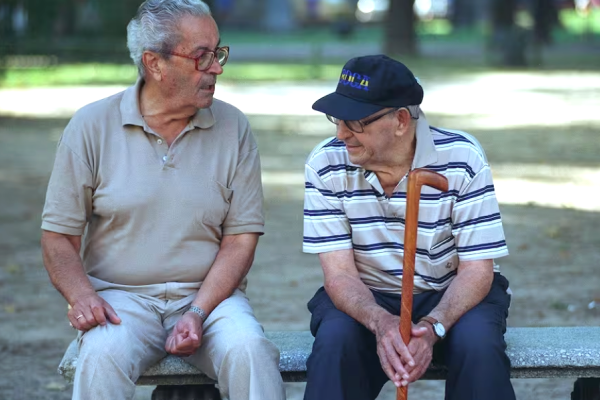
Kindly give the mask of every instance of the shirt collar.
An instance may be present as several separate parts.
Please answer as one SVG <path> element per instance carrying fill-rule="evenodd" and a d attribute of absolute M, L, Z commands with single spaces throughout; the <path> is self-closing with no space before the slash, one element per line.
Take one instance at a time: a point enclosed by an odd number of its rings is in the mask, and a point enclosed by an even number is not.
<path fill-rule="evenodd" d="M 142 78 L 138 78 L 135 84 L 125 90 L 123 97 L 121 101 L 120 108 L 122 119 L 122 125 L 134 125 L 144 127 L 145 123 L 140 111 L 139 97 L 141 88 L 144 82 Z M 214 116 L 211 107 L 198 110 L 191 120 L 192 126 L 202 129 L 207 129 L 211 127 L 215 124 Z"/>
<path fill-rule="evenodd" d="M 142 79 L 139 77 L 134 86 L 129 87 L 125 91 L 121 101 L 120 108 L 122 119 L 122 125 L 135 125 L 143 127 L 144 125 L 144 121 L 141 114 L 139 104 L 139 93 L 143 83 Z"/>
<path fill-rule="evenodd" d="M 437 153 L 431 132 L 429 124 L 426 119 L 424 114 L 421 110 L 417 121 L 416 134 L 416 147 L 411 170 L 412 169 L 421 168 L 433 164 L 437 162 Z"/>

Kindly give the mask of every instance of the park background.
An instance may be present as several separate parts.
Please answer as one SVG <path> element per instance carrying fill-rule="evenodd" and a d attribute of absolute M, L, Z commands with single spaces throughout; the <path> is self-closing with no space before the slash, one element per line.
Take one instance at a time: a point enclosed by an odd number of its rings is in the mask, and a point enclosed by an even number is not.
<path fill-rule="evenodd" d="M 335 135 L 335 128 L 321 114 L 311 111 L 311 104 L 319 97 L 334 90 L 342 66 L 350 57 L 383 52 L 404 62 L 416 73 L 425 89 L 424 111 L 432 125 L 474 133 L 486 150 L 493 173 L 511 255 L 498 261 L 514 292 L 509 326 L 596 326 L 600 324 L 600 202 L 597 195 L 600 178 L 600 8 L 592 0 L 214 0 L 209 2 L 220 27 L 222 43 L 231 46 L 231 57 L 217 85 L 215 96 L 236 106 L 248 115 L 261 150 L 267 224 L 250 276 L 248 293 L 257 316 L 267 330 L 307 330 L 309 317 L 305 304 L 323 281 L 317 256 L 302 254 L 303 164 L 310 150 L 324 138 Z M 40 250 L 40 217 L 57 142 L 70 117 L 81 106 L 117 92 L 134 83 L 137 74 L 128 57 L 125 28 L 141 0 L 0 0 L 0 399 L 69 399 L 72 391 L 55 370 L 74 333 L 66 318 L 66 303 L 53 288 L 42 265 Z M 519 400 L 570 398 L 572 379 L 514 380 Z M 443 382 L 425 381 L 411 385 L 411 397 L 427 400 L 443 399 Z M 288 399 L 302 399 L 303 384 L 288 384 Z M 395 391 L 388 384 L 377 400 L 393 400 Z M 152 388 L 138 388 L 137 399 L 149 399 Z"/>

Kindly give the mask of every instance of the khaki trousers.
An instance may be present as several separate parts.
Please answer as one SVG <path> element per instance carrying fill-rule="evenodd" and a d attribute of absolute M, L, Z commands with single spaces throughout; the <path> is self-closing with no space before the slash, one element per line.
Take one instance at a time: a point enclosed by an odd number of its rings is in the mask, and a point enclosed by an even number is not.
<path fill-rule="evenodd" d="M 73 400 L 105 400 L 132 399 L 135 394 L 135 382 L 144 371 L 167 355 L 164 346 L 168 334 L 193 300 L 199 288 L 199 283 L 173 283 L 139 286 L 130 286 L 113 284 L 89 277 L 98 294 L 112 306 L 123 321 L 118 325 L 99 326 L 79 335 L 79 353 L 74 381 Z M 217 381 L 223 398 L 233 400 L 285 400 L 285 392 L 279 369 L 279 351 L 273 343 L 266 339 L 262 328 L 255 318 L 246 296 L 242 291 L 236 290 L 233 295 L 221 303 L 208 317 L 203 326 L 203 334 L 200 348 L 194 355 L 182 358 Z"/>

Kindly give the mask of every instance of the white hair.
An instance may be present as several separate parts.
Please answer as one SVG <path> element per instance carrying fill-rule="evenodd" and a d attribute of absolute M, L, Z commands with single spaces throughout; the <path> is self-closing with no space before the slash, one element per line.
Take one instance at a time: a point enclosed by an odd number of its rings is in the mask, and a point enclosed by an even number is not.
<path fill-rule="evenodd" d="M 159 52 L 163 54 L 173 51 L 181 39 L 178 27 L 179 20 L 186 15 L 200 17 L 212 15 L 209 8 L 202 0 L 146 0 L 140 6 L 135 16 L 129 23 L 127 27 L 127 45 L 130 52 L 130 56 L 136 66 L 141 77 L 145 77 L 145 70 L 142 59 L 143 52 L 147 50 Z"/>
<path fill-rule="evenodd" d="M 421 105 L 410 105 L 405 108 L 407 108 L 412 119 L 418 119 L 421 111 L 420 106 Z"/>

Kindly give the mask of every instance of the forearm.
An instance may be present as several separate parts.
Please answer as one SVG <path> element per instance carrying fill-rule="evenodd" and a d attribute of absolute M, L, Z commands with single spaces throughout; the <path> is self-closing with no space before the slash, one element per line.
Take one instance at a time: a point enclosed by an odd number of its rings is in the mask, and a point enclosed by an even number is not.
<path fill-rule="evenodd" d="M 79 252 L 81 237 L 77 236 L 70 236 L 47 231 L 43 231 L 42 235 L 41 244 L 44 264 L 53 285 L 60 292 L 70 305 L 73 305 L 79 297 L 95 292 L 84 270 Z"/>
<path fill-rule="evenodd" d="M 230 296 L 240 284 L 249 271 L 253 262 L 256 246 L 258 242 L 258 234 L 248 233 L 249 234 L 232 235 L 224 236 L 222 240 L 220 249 L 215 260 L 198 293 L 192 304 L 201 308 L 209 315 L 219 304 Z"/>
<path fill-rule="evenodd" d="M 469 263 L 480 263 L 480 265 L 473 265 L 466 268 L 459 267 L 457 275 L 453 280 L 447 289 L 438 305 L 428 314 L 441 322 L 447 330 L 453 326 L 464 314 L 482 301 L 489 292 L 493 279 L 493 264 L 491 260 L 484 260 Z"/>
<path fill-rule="evenodd" d="M 387 311 L 377 304 L 372 293 L 364 283 L 357 277 L 339 274 L 325 280 L 325 289 L 336 307 L 359 322 L 375 334 L 376 324 L 383 315 L 389 314 Z"/>

